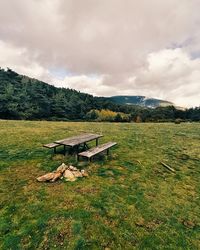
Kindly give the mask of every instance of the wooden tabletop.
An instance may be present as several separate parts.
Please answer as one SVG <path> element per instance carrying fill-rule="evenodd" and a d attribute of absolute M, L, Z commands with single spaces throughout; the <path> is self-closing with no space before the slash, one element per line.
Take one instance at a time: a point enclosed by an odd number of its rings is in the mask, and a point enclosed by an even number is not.
<path fill-rule="evenodd" d="M 82 134 L 77 136 L 66 138 L 61 140 L 55 141 L 55 143 L 67 146 L 75 147 L 73 146 L 79 145 L 83 143 L 85 143 L 99 138 L 103 136 L 104 135 L 94 134 Z"/>

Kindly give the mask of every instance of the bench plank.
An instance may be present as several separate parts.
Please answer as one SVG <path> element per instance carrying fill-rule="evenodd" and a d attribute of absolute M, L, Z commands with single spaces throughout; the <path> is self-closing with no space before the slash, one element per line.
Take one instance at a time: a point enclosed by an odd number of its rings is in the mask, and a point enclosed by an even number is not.
<path fill-rule="evenodd" d="M 79 145 L 83 143 L 91 141 L 95 139 L 97 139 L 103 136 L 104 135 L 92 134 L 85 134 L 81 135 L 73 137 L 60 140 L 55 141 L 55 143 L 63 145 L 65 145 L 73 147 L 77 145 Z"/>
<path fill-rule="evenodd" d="M 91 157 L 104 151 L 107 150 L 112 147 L 116 145 L 118 143 L 114 142 L 109 142 L 104 144 L 103 144 L 96 147 L 90 149 L 86 151 L 79 153 L 78 156 L 82 156 L 84 157 L 91 158 Z"/>
<path fill-rule="evenodd" d="M 56 148 L 54 147 L 60 146 L 60 144 L 54 143 L 51 143 L 43 145 L 43 147 L 50 148 L 51 149 L 52 148 Z"/>

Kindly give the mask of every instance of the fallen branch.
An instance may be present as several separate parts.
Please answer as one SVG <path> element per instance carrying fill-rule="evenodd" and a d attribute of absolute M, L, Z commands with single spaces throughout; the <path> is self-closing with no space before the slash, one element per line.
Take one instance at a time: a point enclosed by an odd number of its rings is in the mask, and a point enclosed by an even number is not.
<path fill-rule="evenodd" d="M 137 159 L 133 159 L 133 161 L 137 163 L 143 167 L 145 166 L 141 163 L 141 161 Z"/>
<path fill-rule="evenodd" d="M 172 172 L 176 173 L 175 172 L 175 170 L 166 164 L 162 162 L 160 162 L 162 165 Z"/>

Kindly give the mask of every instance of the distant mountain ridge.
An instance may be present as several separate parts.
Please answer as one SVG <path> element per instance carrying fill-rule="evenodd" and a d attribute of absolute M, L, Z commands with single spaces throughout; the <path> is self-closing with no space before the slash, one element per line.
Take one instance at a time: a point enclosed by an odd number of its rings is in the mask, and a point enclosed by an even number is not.
<path fill-rule="evenodd" d="M 144 107 L 152 108 L 161 107 L 165 107 L 174 105 L 173 103 L 168 101 L 154 98 L 149 98 L 145 96 L 113 96 L 108 98 L 111 102 L 112 101 L 117 104 L 136 105 Z"/>
<path fill-rule="evenodd" d="M 115 118 L 115 121 L 127 121 L 126 116 L 129 121 L 157 122 L 160 121 L 173 121 L 177 119 L 196 121 L 200 121 L 200 107 L 193 108 L 182 110 L 176 108 L 170 102 L 152 98 L 147 98 L 144 96 L 124 96 L 102 97 L 97 97 L 77 91 L 73 89 L 59 88 L 33 78 L 19 74 L 10 69 L 5 70 L 0 67 L 0 119 L 12 119 L 35 120 L 56 120 L 69 121 L 74 120 L 78 121 L 87 120 L 96 120 L 96 111 L 102 110 L 109 121 L 114 121 L 110 119 L 112 112 L 118 113 Z"/>

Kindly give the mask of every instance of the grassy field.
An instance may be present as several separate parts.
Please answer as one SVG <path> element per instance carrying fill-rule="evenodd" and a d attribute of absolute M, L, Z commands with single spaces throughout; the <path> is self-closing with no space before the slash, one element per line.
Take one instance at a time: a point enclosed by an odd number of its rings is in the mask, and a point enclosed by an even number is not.
<path fill-rule="evenodd" d="M 200 187 L 199 183 L 200 171 L 200 124 L 140 124 L 94 123 L 7 121 L 0 121 L 0 136 L 1 140 L 0 155 L 0 181 L 1 193 L 0 232 L 1 238 L 0 249 L 115 249 L 200 249 Z M 82 133 L 84 132 L 103 133 L 104 137 L 99 142 L 105 142 L 110 140 L 118 142 L 118 146 L 111 150 L 112 154 L 108 157 L 101 157 L 90 163 L 82 161 L 77 165 L 73 156 L 64 156 L 60 153 L 53 155 L 50 150 L 43 148 L 42 144 L 66 137 Z M 73 183 L 62 180 L 55 183 L 38 183 L 35 178 L 57 168 L 62 162 L 74 164 L 89 171 L 89 178 L 82 178 Z M 174 174 L 161 165 L 161 160 L 175 169 Z"/>

